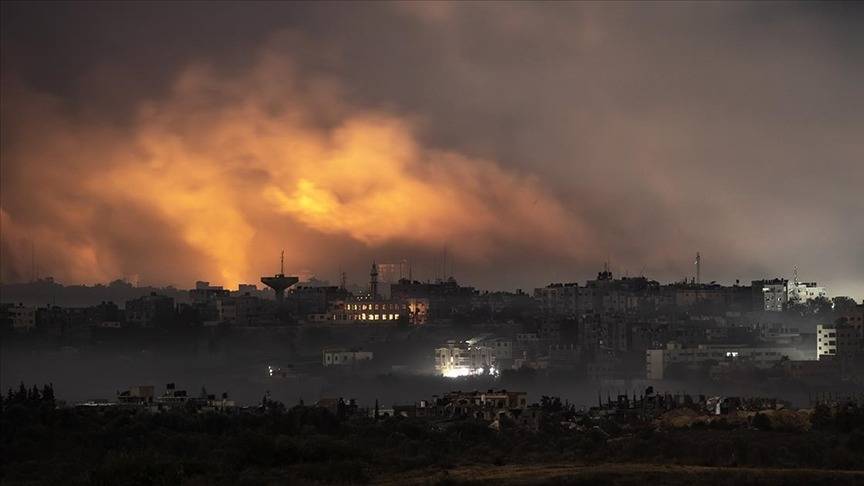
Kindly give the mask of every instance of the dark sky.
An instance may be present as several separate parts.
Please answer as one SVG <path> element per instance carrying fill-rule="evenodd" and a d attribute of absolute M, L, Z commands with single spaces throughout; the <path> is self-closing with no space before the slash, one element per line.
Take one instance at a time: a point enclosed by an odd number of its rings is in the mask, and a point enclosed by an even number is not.
<path fill-rule="evenodd" d="M 446 247 L 456 278 L 482 287 L 510 289 L 591 277 L 608 258 L 614 271 L 671 280 L 693 275 L 694 253 L 703 253 L 703 280 L 729 281 L 790 275 L 797 264 L 802 279 L 823 282 L 832 295 L 864 296 L 864 7 L 851 3 L 459 3 L 59 3 L 2 5 L 2 280 L 7 282 L 31 279 L 31 242 L 35 240 L 37 272 L 71 282 L 132 278 L 142 283 L 190 286 L 198 277 L 233 286 L 277 270 L 279 249 L 286 249 L 286 271 L 333 280 L 342 268 L 361 283 L 370 261 L 412 260 L 416 277 L 429 278 L 434 258 Z"/>

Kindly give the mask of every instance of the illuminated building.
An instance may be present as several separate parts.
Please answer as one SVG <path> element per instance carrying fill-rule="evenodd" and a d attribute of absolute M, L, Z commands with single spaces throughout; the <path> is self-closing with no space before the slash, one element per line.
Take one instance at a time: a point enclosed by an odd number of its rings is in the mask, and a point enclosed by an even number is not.
<path fill-rule="evenodd" d="M 383 299 L 378 293 L 378 274 L 377 265 L 373 262 L 370 274 L 369 294 L 365 295 L 331 302 L 328 309 L 327 321 L 350 323 L 375 324 L 397 324 L 409 318 L 408 304 L 403 299 Z"/>
<path fill-rule="evenodd" d="M 407 312 L 409 323 L 413 325 L 424 325 L 427 321 L 429 309 L 429 303 L 428 299 L 416 298 L 410 298 L 406 300 Z"/>
<path fill-rule="evenodd" d="M 500 371 L 502 363 L 505 363 L 512 358 L 512 343 L 506 340 L 498 339 L 489 339 L 485 337 L 478 337 L 463 341 L 449 340 L 445 346 L 435 350 L 435 371 L 445 377 L 453 378 L 463 376 L 486 374 L 496 374 Z"/>
<path fill-rule="evenodd" d="M 375 300 L 364 297 L 359 297 L 350 300 L 333 302 L 327 320 L 339 322 L 371 324 L 395 324 L 407 318 L 408 313 L 406 303 L 399 301 L 375 299 Z"/>
<path fill-rule="evenodd" d="M 785 308 L 788 301 L 789 294 L 788 289 L 788 280 L 778 278 L 771 280 L 760 280 L 751 282 L 754 295 L 754 309 L 770 312 L 782 312 Z"/>

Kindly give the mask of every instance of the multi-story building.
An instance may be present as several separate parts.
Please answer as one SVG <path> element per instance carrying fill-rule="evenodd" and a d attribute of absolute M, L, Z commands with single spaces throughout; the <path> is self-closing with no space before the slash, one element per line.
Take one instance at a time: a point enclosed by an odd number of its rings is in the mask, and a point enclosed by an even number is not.
<path fill-rule="evenodd" d="M 194 289 L 189 290 L 189 296 L 192 303 L 198 305 L 207 304 L 214 301 L 219 298 L 229 296 L 230 292 L 221 286 L 212 286 L 206 281 L 197 281 Z"/>
<path fill-rule="evenodd" d="M 330 302 L 326 321 L 341 323 L 386 324 L 396 324 L 407 321 L 409 316 L 408 308 L 405 299 L 385 299 L 379 294 L 378 269 L 377 265 L 373 262 L 370 273 L 369 292 L 365 295 Z"/>
<path fill-rule="evenodd" d="M 669 366 L 674 364 L 697 365 L 713 361 L 719 362 L 730 361 L 745 361 L 759 368 L 766 368 L 774 365 L 785 357 L 789 359 L 800 359 L 806 357 L 803 353 L 792 347 L 757 347 L 741 345 L 715 345 L 701 344 L 694 347 L 685 347 L 673 342 L 669 342 L 665 349 L 650 349 L 646 351 L 646 378 L 654 380 L 663 379 Z"/>
<path fill-rule="evenodd" d="M 387 300 L 379 298 L 373 299 L 368 296 L 362 296 L 343 301 L 332 302 L 328 312 L 327 321 L 335 323 L 368 324 L 396 324 L 408 320 L 408 306 L 403 300 Z"/>
<path fill-rule="evenodd" d="M 356 349 L 334 348 L 325 348 L 322 352 L 322 362 L 324 367 L 337 366 L 353 366 L 359 363 L 372 360 L 374 356 L 373 352 Z"/>
<path fill-rule="evenodd" d="M 435 349 L 435 370 L 443 376 L 448 377 L 456 377 L 489 373 L 493 373 L 499 370 L 499 363 L 512 358 L 512 343 L 505 340 L 496 340 L 485 337 L 478 337 L 463 341 L 457 341 L 453 340 L 447 341 L 446 346 Z"/>
<path fill-rule="evenodd" d="M 412 325 L 423 325 L 427 323 L 429 311 L 429 300 L 424 298 L 407 298 L 405 302 L 407 312 L 408 322 Z"/>
<path fill-rule="evenodd" d="M 332 302 L 345 301 L 352 297 L 350 293 L 344 288 L 337 286 L 298 286 L 289 290 L 285 298 L 285 302 L 295 315 L 307 318 L 310 316 L 327 314 Z"/>
<path fill-rule="evenodd" d="M 125 304 L 125 315 L 127 324 L 137 327 L 152 327 L 156 325 L 167 325 L 174 321 L 175 313 L 175 307 L 173 298 L 157 294 L 154 292 L 149 295 L 127 301 Z"/>
<path fill-rule="evenodd" d="M 817 325 L 817 359 L 838 358 L 851 359 L 864 357 L 864 325 L 855 321 L 850 322 L 839 318 L 837 323 L 828 325 Z"/>
<path fill-rule="evenodd" d="M 687 283 L 678 283 L 662 287 L 676 307 L 681 308 L 688 308 L 697 306 L 712 305 L 721 305 L 726 303 L 727 299 L 727 292 L 723 286 L 715 284 Z"/>
<path fill-rule="evenodd" d="M 827 298 L 828 294 L 824 286 L 818 286 L 816 282 L 802 282 L 794 281 L 788 283 L 788 303 L 803 303 L 820 298 Z"/>
<path fill-rule="evenodd" d="M 502 390 L 489 390 L 485 392 L 453 392 L 446 394 L 436 402 L 436 406 L 447 415 L 464 416 L 488 420 L 494 420 L 503 414 L 509 416 L 512 410 L 523 410 L 527 408 L 527 393 Z"/>
<path fill-rule="evenodd" d="M 789 299 L 788 284 L 788 280 L 779 278 L 769 280 L 757 280 L 752 282 L 752 290 L 754 298 L 754 309 L 770 312 L 782 312 L 786 307 Z"/>
<path fill-rule="evenodd" d="M 430 283 L 401 279 L 390 287 L 391 299 L 398 301 L 407 301 L 411 299 L 424 299 L 428 304 L 426 312 L 428 320 L 450 319 L 457 314 L 470 312 L 473 300 L 477 293 L 474 288 L 461 286 L 451 277 L 445 281 Z"/>
<path fill-rule="evenodd" d="M 36 326 L 36 308 L 25 306 L 19 303 L 5 306 L 5 312 L 11 328 L 15 332 L 19 332 L 24 333 L 32 331 Z"/>
<path fill-rule="evenodd" d="M 235 325 L 248 326 L 254 326 L 268 320 L 272 316 L 268 314 L 267 309 L 266 301 L 258 296 L 247 294 L 236 296 L 228 296 L 222 297 L 215 301 L 217 314 L 219 322 L 230 323 Z"/>
<path fill-rule="evenodd" d="M 559 317 L 575 317 L 578 313 L 577 303 L 579 295 L 579 288 L 578 283 L 554 283 L 542 288 L 538 288 L 534 290 L 534 299 L 537 303 L 539 312 L 545 315 Z"/>

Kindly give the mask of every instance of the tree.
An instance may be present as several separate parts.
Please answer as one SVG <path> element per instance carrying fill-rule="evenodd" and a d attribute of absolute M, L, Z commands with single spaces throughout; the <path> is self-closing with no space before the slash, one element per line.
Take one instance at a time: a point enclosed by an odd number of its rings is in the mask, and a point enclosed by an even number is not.
<path fill-rule="evenodd" d="M 43 386 L 42 396 L 42 400 L 49 403 L 53 406 L 55 403 L 55 396 L 53 388 L 53 384 L 47 384 Z"/>
<path fill-rule="evenodd" d="M 753 427 L 759 430 L 771 430 L 772 426 L 770 418 L 766 414 L 758 413 L 753 417 L 752 424 Z"/>
<path fill-rule="evenodd" d="M 835 315 L 842 315 L 851 313 L 855 311 L 857 306 L 857 302 L 853 299 L 847 296 L 839 296 L 832 299 L 833 308 Z"/>

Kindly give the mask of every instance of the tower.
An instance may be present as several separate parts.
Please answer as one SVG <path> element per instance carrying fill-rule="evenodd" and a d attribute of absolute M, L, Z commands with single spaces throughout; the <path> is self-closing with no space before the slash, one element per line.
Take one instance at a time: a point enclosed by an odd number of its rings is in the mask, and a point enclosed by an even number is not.
<path fill-rule="evenodd" d="M 284 249 L 281 254 L 280 263 L 280 273 L 270 277 L 262 277 L 261 282 L 274 290 L 276 302 L 281 306 L 284 301 L 284 291 L 289 287 L 299 281 L 298 277 L 284 275 Z"/>
<path fill-rule="evenodd" d="M 378 294 L 378 271 L 376 263 L 373 261 L 370 273 L 370 295 L 373 299 L 377 298 Z"/>
<path fill-rule="evenodd" d="M 697 284 L 701 283 L 701 256 L 699 252 L 697 252 L 696 257 L 695 263 L 696 267 L 696 282 Z"/>

